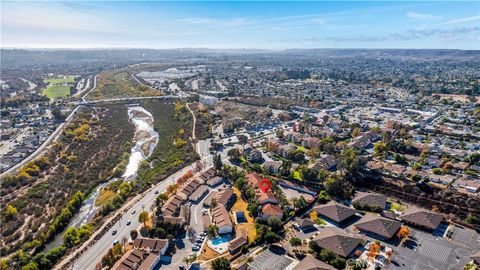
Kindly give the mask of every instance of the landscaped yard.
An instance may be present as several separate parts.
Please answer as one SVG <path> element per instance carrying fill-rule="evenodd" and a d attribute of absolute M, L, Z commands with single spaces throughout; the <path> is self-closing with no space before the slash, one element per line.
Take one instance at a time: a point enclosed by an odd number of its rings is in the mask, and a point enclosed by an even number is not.
<path fill-rule="evenodd" d="M 248 206 L 247 202 L 242 199 L 240 191 L 235 187 L 234 188 L 234 192 L 237 197 L 237 199 L 231 210 L 231 216 L 232 220 L 235 220 L 234 215 L 236 211 L 243 211 L 247 220 L 247 223 L 237 224 L 235 225 L 235 229 L 237 233 L 237 234 L 243 232 L 247 232 L 247 235 L 249 243 L 251 243 L 255 240 L 256 236 L 256 232 L 254 219 L 249 214 L 247 207 Z"/>

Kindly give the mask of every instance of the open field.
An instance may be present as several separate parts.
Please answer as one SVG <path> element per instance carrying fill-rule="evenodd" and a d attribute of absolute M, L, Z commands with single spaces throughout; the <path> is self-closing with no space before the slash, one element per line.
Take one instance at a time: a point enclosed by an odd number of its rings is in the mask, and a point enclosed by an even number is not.
<path fill-rule="evenodd" d="M 70 94 L 70 86 L 62 86 L 64 85 L 58 86 L 50 86 L 50 85 L 46 88 L 44 89 L 43 94 L 44 95 L 51 99 L 59 97 L 63 97 L 71 95 Z"/>
<path fill-rule="evenodd" d="M 158 90 L 155 90 L 147 86 L 142 86 L 136 81 L 132 78 L 133 71 L 123 69 L 121 70 L 115 70 L 102 73 L 98 75 L 97 80 L 97 86 L 95 90 L 90 93 L 87 97 L 88 100 L 95 100 L 107 98 L 130 97 L 155 96 L 162 95 L 162 92 Z"/>
<path fill-rule="evenodd" d="M 70 88 L 72 85 L 74 81 L 74 77 L 72 76 L 67 76 L 69 77 L 61 78 L 56 78 L 45 80 L 45 82 L 49 84 L 48 85 L 43 91 L 43 95 L 44 95 L 51 99 L 59 97 L 65 97 L 70 95 Z"/>
<path fill-rule="evenodd" d="M 68 76 L 64 78 L 54 78 L 46 80 L 44 81 L 46 82 L 54 85 L 55 84 L 69 84 L 74 82 L 75 77 L 73 76 Z"/>

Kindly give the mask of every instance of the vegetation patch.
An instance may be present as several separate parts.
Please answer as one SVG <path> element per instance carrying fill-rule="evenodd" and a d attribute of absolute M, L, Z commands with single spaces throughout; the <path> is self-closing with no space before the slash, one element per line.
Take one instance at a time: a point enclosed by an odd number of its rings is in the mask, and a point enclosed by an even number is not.
<path fill-rule="evenodd" d="M 131 97 L 154 96 L 159 96 L 164 94 L 160 90 L 156 90 L 150 87 L 139 84 L 132 76 L 135 72 L 135 70 L 119 69 L 121 70 L 114 70 L 101 73 L 97 77 L 97 86 L 87 97 L 87 99 L 95 100 L 100 99 L 122 97 Z"/>
<path fill-rule="evenodd" d="M 46 96 L 51 99 L 57 98 L 60 97 L 65 97 L 71 95 L 73 90 L 74 90 L 74 77 L 72 76 L 67 76 L 69 77 L 61 78 L 56 78 L 45 80 L 45 83 L 48 83 L 47 87 L 43 90 L 42 94 Z"/>

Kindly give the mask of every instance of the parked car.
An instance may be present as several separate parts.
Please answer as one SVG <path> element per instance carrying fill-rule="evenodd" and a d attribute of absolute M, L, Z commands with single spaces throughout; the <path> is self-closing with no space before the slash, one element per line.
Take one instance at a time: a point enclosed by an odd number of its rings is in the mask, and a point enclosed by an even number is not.
<path fill-rule="evenodd" d="M 131 213 L 132 215 L 136 213 L 136 210 L 133 210 Z"/>
<path fill-rule="evenodd" d="M 119 240 L 114 240 L 113 242 L 113 246 L 114 246 L 119 243 Z"/>
<path fill-rule="evenodd" d="M 131 224 L 131 220 L 128 220 L 126 224 L 126 225 L 130 225 Z"/>
<path fill-rule="evenodd" d="M 116 235 L 117 234 L 117 230 L 113 230 L 112 233 L 112 235 Z"/>

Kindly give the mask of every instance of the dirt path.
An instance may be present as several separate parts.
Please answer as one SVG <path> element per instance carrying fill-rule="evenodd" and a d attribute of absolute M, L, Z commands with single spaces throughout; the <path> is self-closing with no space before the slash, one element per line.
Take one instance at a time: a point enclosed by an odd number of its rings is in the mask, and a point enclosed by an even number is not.
<path fill-rule="evenodd" d="M 193 117 L 193 122 L 192 135 L 192 139 L 195 140 L 196 140 L 195 130 L 196 126 L 196 117 L 193 111 L 190 109 L 189 104 L 188 102 L 186 105 L 186 106 L 188 110 L 189 110 Z"/>

